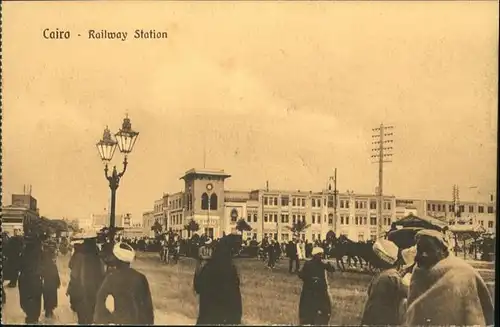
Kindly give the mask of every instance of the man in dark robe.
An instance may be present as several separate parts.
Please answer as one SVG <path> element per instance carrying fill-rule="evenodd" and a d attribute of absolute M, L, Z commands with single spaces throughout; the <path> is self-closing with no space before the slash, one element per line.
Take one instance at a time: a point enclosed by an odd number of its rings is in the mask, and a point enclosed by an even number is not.
<path fill-rule="evenodd" d="M 93 320 L 96 295 L 104 278 L 104 268 L 99 255 L 95 237 L 91 233 L 83 236 L 84 239 L 82 244 L 78 246 L 75 243 L 75 251 L 69 263 L 70 273 L 70 281 L 68 287 L 67 293 L 70 298 L 71 309 L 78 314 L 78 324 L 92 324 Z"/>
<path fill-rule="evenodd" d="M 154 325 L 154 312 L 149 285 L 146 277 L 131 267 L 130 265 L 135 256 L 135 252 L 130 245 L 123 243 L 118 243 L 114 245 L 113 252 L 114 257 L 109 263 L 112 268 L 105 278 L 97 294 L 94 318 L 95 324 L 106 324 L 147 325 Z"/>
<path fill-rule="evenodd" d="M 232 261 L 230 246 L 227 244 L 227 240 L 223 238 L 218 243 L 214 251 L 211 259 L 201 270 L 196 276 L 194 282 L 195 291 L 199 294 L 199 309 L 197 325 L 216 325 L 223 324 L 236 325 L 241 324 L 242 310 L 242 302 L 240 290 L 240 281 L 237 270 Z"/>
<path fill-rule="evenodd" d="M 26 314 L 25 323 L 30 324 L 34 324 L 38 323 L 41 311 L 42 293 L 41 259 L 42 247 L 41 242 L 38 236 L 30 233 L 25 236 L 24 241 L 25 245 L 20 260 L 19 291 L 20 301 L 20 305 L 25 314 Z"/>
<path fill-rule="evenodd" d="M 57 252 L 57 243 L 53 239 L 49 238 L 43 242 L 43 247 L 41 263 L 42 270 L 43 292 L 43 298 L 45 314 L 45 318 L 52 318 L 54 309 L 58 306 L 58 289 L 61 285 L 58 270 L 56 263 Z"/>
<path fill-rule="evenodd" d="M 7 287 L 12 288 L 16 288 L 18 280 L 20 271 L 20 265 L 21 261 L 20 259 L 23 249 L 23 237 L 19 235 L 18 231 L 16 229 L 14 232 L 14 236 L 10 237 L 5 245 L 4 244 L 3 250 L 6 260 L 3 267 L 3 276 L 4 280 L 9 280 Z"/>
<path fill-rule="evenodd" d="M 324 251 L 319 247 L 315 247 L 311 253 L 313 257 L 310 261 L 306 261 L 298 276 L 303 280 L 303 286 L 299 306 L 299 317 L 300 325 L 328 325 L 331 314 L 331 298 L 329 292 L 326 272 L 335 272 L 334 266 L 322 260 Z"/>

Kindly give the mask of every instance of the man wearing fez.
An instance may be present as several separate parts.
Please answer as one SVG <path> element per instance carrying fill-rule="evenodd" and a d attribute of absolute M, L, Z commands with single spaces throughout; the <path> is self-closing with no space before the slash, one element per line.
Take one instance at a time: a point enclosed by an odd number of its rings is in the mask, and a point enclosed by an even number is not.
<path fill-rule="evenodd" d="M 42 288 L 45 316 L 47 318 L 53 318 L 53 310 L 58 306 L 58 289 L 60 286 L 60 279 L 56 263 L 57 253 L 57 243 L 50 235 L 46 234 L 43 236 L 42 247 L 41 267 L 42 269 Z"/>
<path fill-rule="evenodd" d="M 494 309 L 491 296 L 483 279 L 473 267 L 465 261 L 449 253 L 448 243 L 445 236 L 440 232 L 433 230 L 422 230 L 416 234 L 416 247 L 417 251 L 415 259 L 416 266 L 411 277 L 406 316 L 406 324 L 410 326 L 447 325 L 467 326 L 474 325 L 486 326 L 494 324 Z"/>
<path fill-rule="evenodd" d="M 116 324 L 139 325 L 150 325 L 154 324 L 154 312 L 149 285 L 146 277 L 131 267 L 131 264 L 135 257 L 135 252 L 129 244 L 119 242 L 114 245 L 113 250 L 113 258 L 110 262 L 111 270 L 106 276 L 97 294 L 94 317 L 95 324 Z"/>
<path fill-rule="evenodd" d="M 69 266 L 70 270 L 70 281 L 68 287 L 67 293 L 70 298 L 71 309 L 78 314 L 78 324 L 93 324 L 93 319 L 96 295 L 103 280 L 105 272 L 99 255 L 99 251 L 96 242 L 97 233 L 88 232 L 77 237 L 84 240 L 81 245 L 75 248 L 75 252 L 70 260 Z"/>

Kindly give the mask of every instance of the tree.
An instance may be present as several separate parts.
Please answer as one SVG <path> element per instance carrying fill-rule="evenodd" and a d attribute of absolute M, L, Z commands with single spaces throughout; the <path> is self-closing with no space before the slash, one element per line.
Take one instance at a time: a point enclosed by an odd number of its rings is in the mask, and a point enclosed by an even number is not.
<path fill-rule="evenodd" d="M 184 229 L 188 231 L 188 237 L 190 237 L 192 232 L 195 232 L 199 230 L 200 228 L 199 224 L 193 219 L 190 219 L 188 223 L 185 226 L 184 224 Z"/>
<path fill-rule="evenodd" d="M 307 224 L 305 220 L 299 220 L 295 222 L 294 222 L 291 227 L 289 226 L 285 226 L 290 230 L 295 234 L 298 234 L 303 233 L 306 229 L 310 227 L 310 224 Z"/>
<path fill-rule="evenodd" d="M 156 238 L 159 234 L 161 234 L 163 230 L 163 226 L 161 224 L 157 219 L 151 228 L 152 232 L 153 230 Z"/>
<path fill-rule="evenodd" d="M 236 230 L 240 232 L 241 233 L 243 233 L 243 231 L 251 231 L 252 229 L 252 228 L 247 222 L 245 219 L 242 218 L 238 220 L 236 224 Z"/>

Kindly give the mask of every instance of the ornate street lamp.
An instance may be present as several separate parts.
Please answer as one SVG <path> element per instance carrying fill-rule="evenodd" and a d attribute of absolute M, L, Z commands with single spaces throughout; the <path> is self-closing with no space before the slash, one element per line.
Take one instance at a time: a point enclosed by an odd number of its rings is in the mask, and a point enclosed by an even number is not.
<path fill-rule="evenodd" d="M 105 128 L 102 139 L 96 145 L 101 159 L 105 164 L 104 170 L 106 179 L 108 180 L 111 191 L 110 230 L 110 236 L 113 240 L 115 228 L 115 213 L 116 191 L 119 186 L 119 182 L 126 170 L 128 162 L 127 159 L 127 155 L 132 152 L 135 143 L 139 134 L 138 132 L 132 130 L 130 119 L 129 119 L 127 114 L 123 121 L 122 127 L 113 137 L 108 127 Z M 108 173 L 108 164 L 112 159 L 117 147 L 118 147 L 119 151 L 124 154 L 123 169 L 119 174 L 117 170 L 115 165 L 110 176 Z"/>

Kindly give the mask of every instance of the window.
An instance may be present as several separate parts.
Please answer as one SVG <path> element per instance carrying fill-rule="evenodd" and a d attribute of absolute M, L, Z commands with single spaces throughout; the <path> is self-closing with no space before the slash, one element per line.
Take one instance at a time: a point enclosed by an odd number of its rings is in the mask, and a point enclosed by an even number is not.
<path fill-rule="evenodd" d="M 359 225 L 359 218 L 357 215 L 355 218 L 355 224 L 358 225 Z"/>
<path fill-rule="evenodd" d="M 247 222 L 251 222 L 252 215 L 249 213 L 247 215 Z"/>
<path fill-rule="evenodd" d="M 454 205 L 449 205 L 449 211 L 452 212 L 454 211 Z"/>
<path fill-rule="evenodd" d="M 474 213 L 474 206 L 469 206 L 469 211 L 470 213 Z"/>
<path fill-rule="evenodd" d="M 255 212 L 253 216 L 254 218 L 254 222 L 257 222 L 258 220 L 258 214 L 256 213 Z"/>
<path fill-rule="evenodd" d="M 289 223 L 289 215 L 287 214 L 283 214 L 281 215 L 282 223 Z"/>
<path fill-rule="evenodd" d="M 218 198 L 216 194 L 214 192 L 210 197 L 210 210 L 217 210 L 218 206 Z"/>
<path fill-rule="evenodd" d="M 478 206 L 478 213 L 484 213 L 484 207 L 482 206 Z"/>
<path fill-rule="evenodd" d="M 312 215 L 312 224 L 316 224 L 316 215 Z"/>
<path fill-rule="evenodd" d="M 375 226 L 377 223 L 377 218 L 375 217 L 370 217 L 370 224 L 371 226 Z"/>
<path fill-rule="evenodd" d="M 324 206 L 328 205 L 327 204 L 327 200 L 325 197 L 324 202 Z"/>
<path fill-rule="evenodd" d="M 312 199 L 311 202 L 311 206 L 313 207 L 317 206 L 314 204 L 316 204 L 315 199 Z"/>
<path fill-rule="evenodd" d="M 345 203 L 345 208 L 349 208 L 350 207 L 350 203 L 349 200 L 346 200 Z"/>
<path fill-rule="evenodd" d="M 371 200 L 370 203 L 370 209 L 377 209 L 377 202 L 373 200 Z"/>
<path fill-rule="evenodd" d="M 317 201 L 317 207 L 321 207 L 321 200 L 319 199 L 315 200 Z"/>
<path fill-rule="evenodd" d="M 346 216 L 346 224 L 349 225 L 349 216 Z"/>
<path fill-rule="evenodd" d="M 441 204 L 438 204 L 437 207 L 437 211 L 439 211 L 440 213 L 441 209 Z"/>
<path fill-rule="evenodd" d="M 436 207 L 435 204 L 432 204 L 431 207 L 432 208 L 431 211 L 436 211 Z"/>
<path fill-rule="evenodd" d="M 297 216 L 295 215 L 293 215 L 292 218 L 293 223 L 295 224 L 297 221 Z"/>
<path fill-rule="evenodd" d="M 494 225 L 493 221 L 488 221 L 488 228 L 493 228 L 494 226 L 492 225 Z"/>
<path fill-rule="evenodd" d="M 292 200 L 293 206 L 296 206 L 296 200 L 294 197 Z"/>
<path fill-rule="evenodd" d="M 266 197 L 264 197 L 264 205 L 268 205 L 268 198 Z"/>
<path fill-rule="evenodd" d="M 204 210 L 208 210 L 208 195 L 207 193 L 203 193 L 202 195 L 201 202 L 201 209 Z"/>
<path fill-rule="evenodd" d="M 264 214 L 264 222 L 268 222 L 268 214 Z"/>
<path fill-rule="evenodd" d="M 305 215 L 302 215 L 302 220 L 305 224 L 306 221 L 306 219 Z"/>
<path fill-rule="evenodd" d="M 276 196 L 274 199 L 274 205 L 277 206 L 278 204 L 278 199 Z"/>
<path fill-rule="evenodd" d="M 302 207 L 305 207 L 305 199 L 302 199 L 301 201 L 302 203 Z"/>
<path fill-rule="evenodd" d="M 460 205 L 459 208 L 459 212 L 461 213 L 465 212 L 464 205 Z"/>
<path fill-rule="evenodd" d="M 327 221 L 327 216 L 325 213 L 324 218 L 324 223 L 328 222 Z"/>
<path fill-rule="evenodd" d="M 340 208 L 344 208 L 344 200 L 340 200 Z"/>
<path fill-rule="evenodd" d="M 277 223 L 278 223 L 278 214 L 274 214 L 274 222 Z"/>
<path fill-rule="evenodd" d="M 431 204 L 427 204 L 427 211 L 431 211 Z"/>
<path fill-rule="evenodd" d="M 231 221 L 234 222 L 237 220 L 238 216 L 238 212 L 237 210 L 233 208 L 231 211 L 230 217 L 231 215 Z"/>
<path fill-rule="evenodd" d="M 288 206 L 289 204 L 289 199 L 285 197 L 282 197 L 281 200 L 281 205 L 284 206 Z"/>
<path fill-rule="evenodd" d="M 329 214 L 328 217 L 328 224 L 331 224 L 329 225 L 333 224 L 333 214 Z"/>
<path fill-rule="evenodd" d="M 359 202 L 357 201 L 355 201 L 355 208 L 358 209 L 359 209 Z"/>
<path fill-rule="evenodd" d="M 493 212 L 494 214 L 494 208 L 491 206 L 489 206 L 488 209 L 488 213 L 492 214 Z"/>
<path fill-rule="evenodd" d="M 484 221 L 482 220 L 480 220 L 478 221 L 481 226 L 484 226 Z"/>
<path fill-rule="evenodd" d="M 366 225 L 367 225 L 367 217 L 365 217 L 367 216 L 363 217 L 363 224 Z"/>

